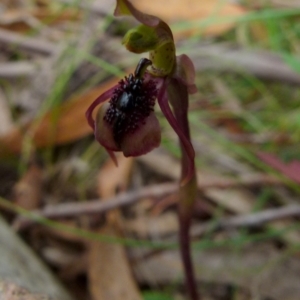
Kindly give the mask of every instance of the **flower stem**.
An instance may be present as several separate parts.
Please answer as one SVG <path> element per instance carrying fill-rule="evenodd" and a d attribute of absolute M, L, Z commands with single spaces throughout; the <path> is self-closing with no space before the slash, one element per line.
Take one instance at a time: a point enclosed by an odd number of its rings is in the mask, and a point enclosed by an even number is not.
<path fill-rule="evenodd" d="M 198 294 L 191 254 L 191 244 L 189 232 L 192 214 L 197 193 L 197 183 L 195 170 L 194 155 L 192 157 L 186 150 L 183 143 L 180 140 L 181 154 L 181 182 L 185 179 L 186 174 L 190 174 L 188 181 L 180 185 L 179 192 L 178 212 L 179 222 L 179 236 L 180 250 L 185 273 L 185 279 L 187 291 L 191 300 L 200 300 L 200 295 Z M 187 88 L 179 82 L 174 80 L 168 90 L 170 101 L 173 107 L 175 117 L 185 137 L 190 141 L 190 133 L 188 119 L 188 102 L 189 98 Z"/>
<path fill-rule="evenodd" d="M 187 291 L 191 300 L 200 300 L 200 296 L 198 295 L 196 281 L 192 262 L 191 251 L 191 243 L 190 239 L 189 232 L 194 201 L 196 194 L 196 176 L 194 175 L 192 179 L 188 183 L 181 187 L 179 191 L 179 197 L 180 197 L 178 206 L 179 224 L 179 235 L 180 251 L 185 273 L 185 280 Z"/>

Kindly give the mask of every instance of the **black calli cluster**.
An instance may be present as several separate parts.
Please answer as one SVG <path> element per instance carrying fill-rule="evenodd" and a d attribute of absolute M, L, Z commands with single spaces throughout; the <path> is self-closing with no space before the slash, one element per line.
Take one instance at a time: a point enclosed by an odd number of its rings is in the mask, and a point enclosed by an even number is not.
<path fill-rule="evenodd" d="M 120 145 L 124 134 L 130 133 L 134 133 L 140 126 L 144 124 L 146 119 L 154 109 L 154 107 L 157 95 L 157 90 L 155 82 L 151 80 L 146 81 L 143 76 L 145 68 L 149 65 L 149 59 L 144 59 L 138 65 L 134 74 L 127 76 L 119 82 L 118 86 L 114 91 L 113 95 L 109 101 L 110 105 L 104 116 L 104 120 L 110 124 L 113 128 L 113 133 L 116 144 Z"/>

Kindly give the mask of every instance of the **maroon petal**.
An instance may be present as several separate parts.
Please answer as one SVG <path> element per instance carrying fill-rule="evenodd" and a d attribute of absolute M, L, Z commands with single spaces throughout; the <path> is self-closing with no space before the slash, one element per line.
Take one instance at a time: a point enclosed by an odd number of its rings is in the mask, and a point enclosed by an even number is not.
<path fill-rule="evenodd" d="M 94 120 L 92 115 L 95 108 L 99 105 L 104 102 L 108 99 L 111 98 L 114 92 L 114 91 L 118 85 L 119 84 L 117 84 L 99 96 L 90 106 L 87 110 L 86 113 L 86 118 L 88 122 L 88 123 L 93 130 L 95 129 L 95 120 Z"/>
<path fill-rule="evenodd" d="M 119 84 L 117 84 L 99 96 L 90 106 L 87 110 L 86 113 L 86 118 L 90 126 L 94 131 L 94 133 L 97 140 L 96 128 L 96 124 L 94 119 L 93 118 L 93 112 L 96 107 L 107 100 L 113 96 L 114 91 L 118 85 Z M 106 148 L 107 151 L 111 158 L 114 162 L 116 166 L 118 165 L 117 160 L 114 154 L 110 149 Z"/>
<path fill-rule="evenodd" d="M 194 173 L 194 164 L 195 152 L 193 147 L 188 137 L 184 133 L 177 121 L 169 105 L 167 96 L 166 87 L 167 85 L 166 80 L 160 91 L 158 95 L 158 102 L 163 113 L 171 126 L 177 134 L 179 138 L 188 159 L 188 166 L 186 166 L 186 174 L 183 174 L 181 184 L 183 185 L 191 179 Z"/>
<path fill-rule="evenodd" d="M 104 147 L 108 150 L 113 151 L 121 151 L 120 147 L 116 144 L 113 133 L 113 127 L 108 122 L 104 120 L 104 117 L 108 108 L 110 107 L 109 103 L 104 103 L 99 109 L 96 116 L 95 129 L 94 127 L 95 136 L 96 140 Z"/>
<path fill-rule="evenodd" d="M 104 103 L 100 108 L 97 113 L 94 131 L 95 137 L 98 142 L 104 147 L 117 167 L 118 163 L 115 155 L 113 151 L 120 151 L 120 149 L 116 144 L 114 140 L 114 139 L 111 126 L 105 121 L 104 120 L 104 116 L 109 106 L 109 103 Z"/>
<path fill-rule="evenodd" d="M 194 65 L 190 58 L 187 55 L 183 54 L 181 55 L 176 57 L 177 63 L 176 67 L 176 71 L 174 75 L 174 77 L 180 81 L 185 85 L 187 86 L 189 94 L 192 94 L 197 92 L 197 88 L 195 84 L 195 80 L 196 74 Z"/>
<path fill-rule="evenodd" d="M 121 143 L 121 150 L 126 157 L 133 156 L 139 156 L 147 153 L 151 151 L 160 145 L 161 137 L 161 129 L 158 121 L 153 111 L 144 121 L 144 123 L 138 129 L 133 132 L 129 132 L 125 134 Z"/>
<path fill-rule="evenodd" d="M 120 145 L 117 144 L 114 137 L 113 126 L 104 119 L 104 116 L 109 106 L 109 103 L 105 103 L 105 104 L 101 106 L 98 112 L 96 117 L 95 128 L 95 136 L 97 141 L 107 150 L 111 157 L 116 164 L 116 159 L 113 151 L 123 151 L 124 156 L 128 157 L 133 156 L 139 156 L 145 154 L 149 152 L 160 145 L 161 137 L 161 131 L 159 123 L 153 111 L 143 122 L 137 129 L 133 131 L 129 131 L 123 135 Z"/>

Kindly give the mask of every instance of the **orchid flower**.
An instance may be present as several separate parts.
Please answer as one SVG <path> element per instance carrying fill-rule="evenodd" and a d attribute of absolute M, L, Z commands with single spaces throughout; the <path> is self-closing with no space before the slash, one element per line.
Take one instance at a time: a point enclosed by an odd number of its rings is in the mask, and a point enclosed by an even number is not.
<path fill-rule="evenodd" d="M 125 157 L 144 155 L 160 145 L 160 127 L 153 110 L 156 99 L 164 115 L 178 136 L 187 157 L 187 165 L 182 183 L 186 182 L 192 177 L 195 154 L 189 136 L 176 116 L 178 114 L 186 113 L 188 100 L 186 91 L 193 94 L 197 90 L 194 84 L 195 73 L 193 64 L 186 54 L 176 57 L 172 33 L 168 25 L 156 17 L 141 13 L 128 1 L 119 0 L 114 15 L 132 15 L 142 24 L 136 29 L 130 30 L 124 38 L 123 43 L 131 52 L 138 53 L 150 51 L 149 60 L 142 59 L 136 69 L 135 73 L 126 77 L 117 84 L 97 98 L 88 109 L 86 115 L 89 124 L 94 131 L 97 141 L 105 148 L 117 164 L 113 151 L 122 151 Z M 93 112 L 96 107 L 107 100 L 110 102 L 101 106 L 94 120 Z M 168 101 L 173 105 L 175 115 L 173 114 Z"/>
<path fill-rule="evenodd" d="M 132 16 L 139 22 L 139 26 L 128 31 L 123 39 L 123 43 L 128 50 L 134 53 L 140 53 L 149 52 L 149 58 L 142 58 L 138 64 L 134 73 L 127 76 L 97 98 L 88 109 L 86 113 L 87 120 L 94 132 L 96 140 L 107 150 L 113 160 L 117 163 L 114 151 L 122 151 L 125 156 L 137 156 L 145 154 L 159 146 L 161 138 L 161 130 L 154 112 L 155 101 L 157 101 L 163 114 L 179 138 L 182 155 L 182 166 L 181 183 L 179 193 L 179 208 L 180 238 L 181 252 L 185 269 L 187 288 L 191 299 L 196 300 L 198 298 L 190 255 L 189 227 L 194 201 L 196 197 L 196 180 L 194 159 L 195 153 L 190 138 L 188 119 L 188 95 L 197 92 L 194 82 L 195 78 L 195 71 L 193 63 L 187 55 L 176 56 L 174 40 L 170 27 L 163 21 L 157 17 L 143 13 L 135 8 L 128 0 L 117 0 L 114 16 Z M 94 109 L 102 103 L 95 117 L 93 114 Z"/>

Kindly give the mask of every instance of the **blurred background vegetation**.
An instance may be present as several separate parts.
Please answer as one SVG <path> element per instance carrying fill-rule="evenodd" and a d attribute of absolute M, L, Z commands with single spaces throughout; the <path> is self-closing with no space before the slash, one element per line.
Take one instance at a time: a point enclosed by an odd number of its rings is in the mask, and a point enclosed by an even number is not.
<path fill-rule="evenodd" d="M 185 299 L 176 242 L 176 192 L 163 192 L 165 184 L 178 180 L 179 156 L 178 140 L 161 113 L 157 110 L 163 132 L 162 147 L 147 155 L 133 160 L 120 157 L 119 169 L 113 166 L 102 148 L 95 142 L 84 116 L 86 109 L 95 98 L 132 70 L 142 56 L 127 52 L 121 45 L 122 35 L 136 23 L 129 19 L 113 19 L 114 1 L 95 1 L 1 0 L 0 5 L 0 135 L 1 213 L 31 247 L 50 267 L 77 299 Z M 299 299 L 300 243 L 299 225 L 300 141 L 300 59 L 300 0 L 282 0 L 229 1 L 207 0 L 137 1 L 131 1 L 143 11 L 160 17 L 168 22 L 173 30 L 178 54 L 187 53 L 194 62 L 197 73 L 196 82 L 199 92 L 191 97 L 189 114 L 192 137 L 197 157 L 199 200 L 196 205 L 192 232 L 195 264 L 205 299 Z M 109 199 L 119 205 L 118 192 L 132 193 L 135 203 L 104 214 L 100 210 L 83 214 L 68 209 L 73 206 L 79 210 L 93 203 Z M 157 194 L 150 190 L 141 196 L 134 194 L 149 186 L 159 188 L 162 192 Z M 62 204 L 68 204 L 65 215 L 58 215 Z M 54 212 L 50 217 L 44 212 L 50 204 Z M 121 290 L 110 297 L 107 290 Z M 31 213 L 36 210 L 43 216 L 38 218 Z"/>

